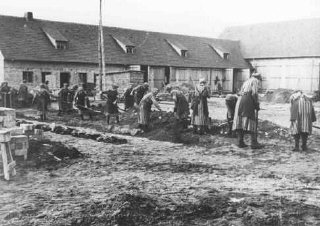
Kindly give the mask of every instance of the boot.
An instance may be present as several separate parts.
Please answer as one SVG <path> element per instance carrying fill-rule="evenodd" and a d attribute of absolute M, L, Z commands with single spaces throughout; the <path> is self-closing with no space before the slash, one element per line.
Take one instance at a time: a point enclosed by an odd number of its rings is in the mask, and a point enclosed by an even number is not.
<path fill-rule="evenodd" d="M 193 125 L 193 133 L 196 134 L 197 134 L 198 130 L 196 125 Z"/>
<path fill-rule="evenodd" d="M 108 126 L 110 122 L 110 115 L 108 115 L 106 116 L 107 122 Z"/>
<path fill-rule="evenodd" d="M 302 142 L 302 146 L 301 147 L 303 151 L 307 151 L 307 145 L 308 133 L 301 133 Z"/>
<path fill-rule="evenodd" d="M 299 146 L 300 134 L 295 134 L 297 135 L 294 135 L 295 145 L 295 149 L 294 147 L 293 151 L 299 151 Z"/>
<path fill-rule="evenodd" d="M 119 124 L 120 122 L 118 114 L 116 117 L 116 123 Z"/>
<path fill-rule="evenodd" d="M 257 140 L 257 137 L 255 133 L 252 133 L 251 136 L 251 149 L 259 149 L 263 148 L 263 145 L 259 144 Z"/>
<path fill-rule="evenodd" d="M 237 131 L 238 139 L 238 147 L 240 148 L 244 148 L 248 146 L 248 145 L 245 144 L 244 139 L 244 134 L 243 130 L 239 130 Z"/>
<path fill-rule="evenodd" d="M 204 129 L 205 130 L 204 126 L 200 126 L 199 133 L 201 135 L 205 134 L 204 133 Z"/>
<path fill-rule="evenodd" d="M 80 114 L 80 119 L 83 120 L 84 120 L 84 118 L 83 114 Z"/>

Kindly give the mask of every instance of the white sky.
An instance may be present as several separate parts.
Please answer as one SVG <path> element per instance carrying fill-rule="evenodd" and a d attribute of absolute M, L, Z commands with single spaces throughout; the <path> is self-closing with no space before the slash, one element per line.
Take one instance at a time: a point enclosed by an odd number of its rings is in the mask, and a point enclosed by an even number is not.
<path fill-rule="evenodd" d="M 202 36 L 215 37 L 227 26 L 249 24 L 267 22 L 320 17 L 320 0 L 103 0 L 103 25 L 154 31 Z M 99 16 L 99 0 L 0 0 L 0 14 L 4 15 L 23 16 L 24 12 L 30 11 L 34 13 L 34 18 L 60 21 L 93 24 L 98 24 Z"/>

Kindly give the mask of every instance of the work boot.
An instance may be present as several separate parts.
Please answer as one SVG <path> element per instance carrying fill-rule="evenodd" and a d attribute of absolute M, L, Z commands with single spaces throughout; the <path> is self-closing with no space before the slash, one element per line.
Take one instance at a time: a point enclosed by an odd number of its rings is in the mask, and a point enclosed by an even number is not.
<path fill-rule="evenodd" d="M 243 130 L 239 130 L 237 131 L 238 139 L 238 147 L 240 148 L 244 148 L 248 146 L 248 145 L 245 144 L 244 139 L 244 134 Z"/>
<path fill-rule="evenodd" d="M 259 149 L 263 148 L 263 145 L 258 143 L 256 134 L 254 133 L 252 133 L 251 136 L 251 149 Z"/>
<path fill-rule="evenodd" d="M 300 136 L 301 135 L 297 134 L 293 136 L 295 141 L 295 148 L 291 151 L 299 151 L 299 144 Z"/>
<path fill-rule="evenodd" d="M 200 126 L 199 130 L 199 134 L 202 135 L 204 134 L 205 130 L 204 126 Z"/>
<path fill-rule="evenodd" d="M 197 134 L 198 130 L 196 125 L 193 125 L 193 133 L 196 134 Z"/>
<path fill-rule="evenodd" d="M 302 142 L 302 146 L 301 147 L 303 151 L 307 151 L 307 145 L 308 133 L 301 133 Z"/>

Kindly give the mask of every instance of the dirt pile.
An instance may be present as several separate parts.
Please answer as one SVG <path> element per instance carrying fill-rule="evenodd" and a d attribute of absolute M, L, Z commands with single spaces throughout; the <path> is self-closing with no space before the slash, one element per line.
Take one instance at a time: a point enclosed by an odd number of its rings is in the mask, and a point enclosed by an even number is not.
<path fill-rule="evenodd" d="M 267 120 L 262 120 L 264 121 L 259 121 L 258 127 L 259 135 L 264 137 L 266 138 L 277 139 L 281 138 L 282 139 L 290 139 L 291 137 L 290 133 L 288 128 L 284 128 L 277 125 Z"/>
<path fill-rule="evenodd" d="M 264 97 L 263 97 L 260 99 L 267 102 L 278 103 L 289 103 L 290 96 L 292 95 L 294 91 L 293 90 L 283 89 L 278 89 L 271 91 L 267 91 L 267 92 Z"/>
<path fill-rule="evenodd" d="M 174 196 L 162 197 L 146 194 L 138 191 L 131 193 L 121 193 L 110 197 L 103 201 L 90 201 L 81 205 L 80 210 L 74 211 L 68 215 L 66 220 L 72 225 L 119 225 L 117 226 L 136 225 L 205 225 L 222 226 L 239 225 L 254 226 L 258 225 L 267 226 L 282 225 L 286 226 L 297 225 L 312 225 L 320 216 L 319 207 L 293 202 L 281 197 L 263 196 L 249 196 L 244 194 L 230 193 L 222 193 L 216 190 L 213 190 L 208 193 L 198 197 L 195 197 L 190 201 L 175 200 Z"/>
<path fill-rule="evenodd" d="M 127 140 L 123 138 L 119 138 L 114 136 L 109 136 L 105 134 L 90 132 L 89 132 L 84 129 L 70 128 L 72 127 L 63 126 L 52 124 L 53 125 L 39 123 L 35 125 L 35 129 L 41 129 L 46 132 L 49 131 L 57 134 L 66 135 L 70 135 L 76 137 L 95 140 L 99 142 L 109 143 L 116 144 L 123 144 L 127 143 Z M 23 120 L 18 120 L 17 126 L 21 123 L 25 123 L 30 124 L 30 122 Z"/>
<path fill-rule="evenodd" d="M 181 90 L 184 94 L 188 94 L 189 92 L 193 92 L 195 89 L 194 85 L 189 83 L 184 83 L 174 82 L 176 83 L 171 83 L 166 86 L 165 89 L 168 93 L 169 92 L 174 89 L 176 89 Z"/>
<path fill-rule="evenodd" d="M 24 167 L 31 167 L 40 168 L 45 167 L 56 166 L 60 164 L 66 164 L 68 160 L 72 159 L 81 158 L 85 156 L 75 148 L 67 146 L 59 142 L 55 142 L 48 140 L 44 140 L 40 141 L 36 140 L 30 140 L 29 144 L 28 161 L 22 163 Z"/>

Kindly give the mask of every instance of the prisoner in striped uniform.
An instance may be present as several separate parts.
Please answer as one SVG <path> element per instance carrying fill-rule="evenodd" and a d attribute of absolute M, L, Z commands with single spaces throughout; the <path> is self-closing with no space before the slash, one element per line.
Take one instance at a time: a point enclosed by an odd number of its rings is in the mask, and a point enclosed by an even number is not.
<path fill-rule="evenodd" d="M 294 151 L 299 151 L 299 142 L 301 136 L 302 143 L 301 147 L 303 151 L 307 150 L 307 140 L 309 135 L 312 134 L 312 123 L 316 121 L 315 111 L 312 102 L 313 101 L 300 91 L 298 91 L 291 95 L 290 100 L 291 104 L 290 111 L 290 119 L 291 123 L 290 128 L 290 132 L 293 136 L 295 140 L 295 146 Z"/>
<path fill-rule="evenodd" d="M 208 88 L 204 85 L 206 85 L 206 83 L 205 79 L 200 79 L 199 83 L 200 84 L 195 87 L 195 91 L 193 99 L 192 98 L 191 109 L 193 110 L 192 117 L 192 124 L 194 128 L 194 132 L 197 133 L 199 128 L 199 134 L 203 134 L 208 125 L 209 121 L 209 115 L 207 99 L 210 98 Z"/>
<path fill-rule="evenodd" d="M 158 94 L 159 90 L 155 88 L 153 91 L 144 95 L 139 104 L 139 114 L 138 121 L 139 127 L 143 129 L 144 131 L 148 130 L 149 125 L 150 123 L 150 119 L 152 103 L 160 112 L 161 110 L 159 103 L 156 101 L 155 96 Z"/>
<path fill-rule="evenodd" d="M 260 73 L 253 73 L 251 77 L 243 84 L 239 94 L 240 94 L 235 108 L 235 112 L 232 129 L 236 131 L 238 136 L 238 146 L 242 148 L 248 146 L 244 142 L 244 133 L 251 133 L 251 149 L 257 149 L 262 147 L 257 141 L 256 133 L 257 131 L 257 120 L 256 113 L 260 110 L 260 106 L 258 98 L 258 94 L 259 84 L 262 79 Z"/>

